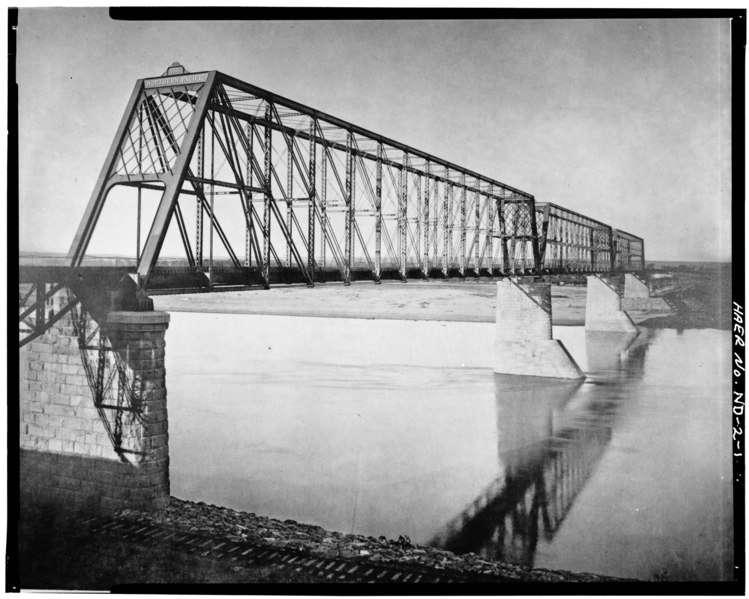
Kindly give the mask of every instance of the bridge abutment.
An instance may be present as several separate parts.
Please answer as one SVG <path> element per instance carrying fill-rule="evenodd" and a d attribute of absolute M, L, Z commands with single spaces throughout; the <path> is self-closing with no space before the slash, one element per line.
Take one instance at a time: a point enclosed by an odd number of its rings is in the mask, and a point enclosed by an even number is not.
<path fill-rule="evenodd" d="M 166 505 L 169 497 L 169 461 L 164 360 L 166 331 L 170 318 L 166 312 L 110 312 L 98 332 L 90 325 L 82 348 L 79 344 L 81 325 L 70 313 L 20 351 L 20 471 L 21 497 L 68 508 L 86 508 L 108 512 L 125 506 L 151 510 Z M 102 330 L 107 341 L 105 351 L 98 350 Z"/>
<path fill-rule="evenodd" d="M 602 331 L 628 333 L 638 333 L 638 328 L 626 312 L 622 310 L 622 298 L 614 285 L 599 275 L 592 275 L 587 277 L 587 288 L 585 326 L 586 331 Z"/>
<path fill-rule="evenodd" d="M 527 285 L 520 284 L 508 279 L 497 282 L 494 371 L 498 373 L 531 376 L 571 379 L 583 379 L 584 374 L 561 342 L 552 338 L 551 311 L 551 288 L 549 283 L 534 283 Z"/>

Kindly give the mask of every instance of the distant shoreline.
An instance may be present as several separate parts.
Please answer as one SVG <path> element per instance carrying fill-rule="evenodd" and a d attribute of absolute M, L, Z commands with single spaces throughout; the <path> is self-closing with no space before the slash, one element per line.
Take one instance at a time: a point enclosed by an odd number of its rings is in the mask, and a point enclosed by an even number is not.
<path fill-rule="evenodd" d="M 666 266 L 666 267 L 683 265 L 686 266 L 715 266 L 732 265 L 732 260 L 721 261 L 719 260 L 705 260 L 701 261 L 689 260 L 664 260 L 648 259 L 646 255 L 646 265 L 652 264 L 656 267 Z M 54 265 L 58 265 L 60 260 L 67 261 L 67 252 L 30 251 L 22 250 L 19 253 L 19 263 L 23 264 L 25 259 L 33 259 L 47 258 L 54 261 Z M 105 254 L 90 254 L 86 256 L 86 260 L 101 261 L 117 261 L 121 263 L 131 263 L 135 266 L 135 258 L 131 257 Z M 185 262 L 184 257 L 174 256 L 163 256 L 159 259 L 168 264 L 172 264 L 176 262 Z M 217 262 L 222 262 L 225 260 L 220 260 Z M 228 257 L 225 261 L 228 263 Z"/>

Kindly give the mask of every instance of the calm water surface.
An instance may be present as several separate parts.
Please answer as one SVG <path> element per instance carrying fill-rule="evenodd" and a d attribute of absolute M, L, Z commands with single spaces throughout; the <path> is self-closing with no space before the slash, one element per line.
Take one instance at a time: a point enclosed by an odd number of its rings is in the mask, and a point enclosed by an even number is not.
<path fill-rule="evenodd" d="M 492 369 L 493 324 L 340 319 L 174 312 L 167 336 L 167 372 L 172 494 L 283 519 L 289 518 L 334 530 L 395 538 L 405 533 L 415 542 L 533 566 L 650 579 L 725 579 L 731 577 L 733 532 L 731 478 L 729 332 L 714 330 L 644 330 L 636 338 L 608 334 L 586 335 L 582 327 L 555 327 L 554 331 L 589 377 L 582 384 L 493 374 Z"/>

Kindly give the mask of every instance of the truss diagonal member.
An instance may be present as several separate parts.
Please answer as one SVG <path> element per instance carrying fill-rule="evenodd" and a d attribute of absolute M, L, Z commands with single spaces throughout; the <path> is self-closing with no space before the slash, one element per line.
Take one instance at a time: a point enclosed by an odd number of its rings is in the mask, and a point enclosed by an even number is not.
<path fill-rule="evenodd" d="M 272 141 L 272 131 L 270 127 L 266 125 L 264 133 L 264 141 L 263 145 L 264 157 L 264 164 L 262 180 L 262 184 L 264 188 L 264 205 L 262 227 L 263 239 L 264 243 L 263 250 L 263 279 L 270 282 L 270 253 L 271 249 L 270 238 L 271 227 L 270 226 L 270 217 L 272 198 L 271 183 L 270 183 L 272 163 L 271 164 Z M 271 121 L 272 114 L 270 105 L 266 103 L 265 115 L 266 121 Z"/>
<path fill-rule="evenodd" d="M 196 107 L 187 127 L 187 132 L 182 141 L 182 152 L 177 156 L 172 172 L 163 176 L 165 188 L 144 246 L 137 270 L 139 288 L 145 287 L 159 254 L 165 238 L 168 225 L 189 167 L 190 160 L 197 143 L 199 133 L 206 115 L 209 99 L 213 91 L 216 73 L 210 72 L 196 102 Z"/>
<path fill-rule="evenodd" d="M 381 257 L 382 223 L 382 168 L 383 150 L 382 143 L 378 142 L 377 147 L 376 174 L 375 203 L 376 214 L 375 229 L 375 270 L 374 275 L 376 283 L 380 281 L 382 268 Z"/>
<path fill-rule="evenodd" d="M 489 196 L 487 202 L 487 219 L 486 240 L 484 249 L 485 251 L 485 255 L 488 255 L 488 268 L 490 276 L 494 276 L 494 256 L 493 245 L 494 227 L 495 211 L 499 208 L 500 198 L 494 195 L 494 187 L 492 184 L 489 189 Z"/>
<path fill-rule="evenodd" d="M 317 136 L 323 149 L 321 156 L 322 167 L 321 198 L 321 212 L 320 221 L 323 240 L 322 247 L 322 265 L 325 266 L 325 248 L 329 246 L 333 253 L 336 264 L 344 281 L 346 276 L 345 269 L 345 259 L 335 236 L 334 232 L 330 227 L 330 223 L 327 214 L 327 179 L 328 163 L 330 165 L 338 184 L 340 190 L 344 198 L 346 194 L 345 188 L 339 176 L 335 163 L 329 149 L 329 144 L 324 135 L 322 128 L 316 119 L 316 126 Z"/>
<path fill-rule="evenodd" d="M 170 174 L 173 174 L 163 145 L 159 131 L 159 128 L 155 127 L 156 116 L 153 112 L 153 101 L 150 96 L 146 95 L 144 99 L 144 104 L 146 116 L 154 139 L 156 143 L 157 156 L 159 160 L 161 171 L 169 170 Z"/>
<path fill-rule="evenodd" d="M 315 186 L 316 180 L 316 148 L 317 146 L 314 133 L 315 129 L 315 124 L 314 119 L 310 119 L 309 130 L 309 147 L 308 170 L 308 179 L 309 183 L 308 188 L 308 243 L 307 247 L 308 257 L 308 269 L 313 280 L 315 276 L 315 259 L 314 255 L 315 241 L 315 214 L 316 192 Z"/>
<path fill-rule="evenodd" d="M 112 143 L 81 221 L 68 253 L 67 258 L 71 266 L 75 267 L 79 266 L 84 256 L 99 217 L 103 208 L 105 198 L 109 188 L 108 181 L 116 166 L 117 153 L 129 129 L 129 125 L 138 105 L 138 101 L 141 95 L 143 86 L 143 79 L 136 82 L 130 98 Z"/>
<path fill-rule="evenodd" d="M 538 242 L 540 265 L 543 265 L 545 259 L 547 243 L 547 238 L 549 230 L 550 204 L 547 204 L 543 209 L 541 226 L 538 237 Z"/>
<path fill-rule="evenodd" d="M 293 207 L 293 185 L 294 181 L 293 174 L 294 163 L 293 156 L 294 155 L 293 146 L 287 145 L 287 173 L 286 196 L 286 224 L 290 234 L 290 240 L 293 239 L 292 228 L 292 218 L 294 218 Z M 289 269 L 292 263 L 291 248 L 290 244 L 287 245 L 286 261 L 286 265 Z"/>
<path fill-rule="evenodd" d="M 471 249 L 468 250 L 468 253 L 474 252 L 474 265 L 476 270 L 476 274 L 478 277 L 480 273 L 479 260 L 479 247 L 480 243 L 479 238 L 480 234 L 481 214 L 481 201 L 482 195 L 479 191 L 474 192 L 475 226 Z M 477 180 L 474 186 L 479 187 Z"/>
<path fill-rule="evenodd" d="M 270 181 L 271 175 L 277 179 L 277 175 L 274 170 L 270 159 L 272 148 L 271 128 L 266 126 L 265 131 L 265 137 L 263 146 L 265 151 L 264 162 L 264 173 L 260 177 L 265 194 L 263 224 L 262 234 L 264 238 L 263 265 L 263 277 L 267 285 L 269 281 L 269 266 L 271 249 L 270 236 L 270 215 L 272 211 L 281 231 L 291 248 L 294 259 L 309 284 L 313 286 L 313 282 L 291 237 L 291 232 L 278 214 L 278 208 L 272 193 Z M 241 128 L 231 115 L 227 115 L 228 120 L 232 125 L 237 137 L 247 153 L 248 143 Z M 266 105 L 266 119 L 270 120 L 271 111 L 270 107 Z M 279 187 L 284 190 L 279 181 Z M 253 169 L 255 159 L 253 155 Z"/>
<path fill-rule="evenodd" d="M 190 244 L 189 238 L 183 217 L 179 202 L 176 202 L 174 215 L 178 226 L 183 245 L 190 267 L 196 267 L 195 259 Z"/>
<path fill-rule="evenodd" d="M 277 265 L 281 266 L 281 261 L 274 247 L 270 244 L 270 251 Z M 254 205 L 250 206 L 252 217 L 253 215 L 253 221 L 260 221 L 259 215 L 257 211 L 254 207 Z M 267 281 L 265 284 L 266 289 L 270 286 Z M 261 235 L 264 235 L 264 232 L 261 226 Z M 259 242 L 255 241 L 258 245 L 258 251 L 261 251 L 259 247 Z M 259 264 L 263 262 L 259 260 Z M 257 233 L 256 236 L 257 239 Z"/>
<path fill-rule="evenodd" d="M 430 229 L 430 178 L 430 162 L 428 159 L 425 166 L 426 172 L 424 179 L 423 198 L 423 240 L 424 246 L 422 271 L 424 276 L 428 277 L 430 265 L 429 259 Z"/>
<path fill-rule="evenodd" d="M 406 232 L 407 224 L 407 174 L 408 154 L 404 152 L 402 158 L 402 165 L 399 174 L 399 178 L 397 191 L 398 195 L 398 219 L 397 217 L 398 233 L 399 269 L 402 278 L 405 282 L 407 273 L 407 230 Z"/>
<path fill-rule="evenodd" d="M 466 229 L 467 225 L 467 207 L 466 182 L 465 173 L 461 173 L 460 186 L 461 190 L 460 199 L 460 212 L 461 216 L 460 223 L 460 247 L 459 251 L 460 257 L 460 272 L 461 276 L 465 276 L 467 260 L 466 249 L 466 241 L 467 233 Z"/>
<path fill-rule="evenodd" d="M 240 267 L 240 263 L 224 231 L 214 213 L 208 201 L 203 192 L 203 188 L 193 180 L 191 169 L 188 169 L 186 179 L 193 187 L 198 199 L 202 204 L 202 208 L 208 215 L 219 237 L 235 267 Z"/>
<path fill-rule="evenodd" d="M 355 191 L 354 178 L 354 163 L 352 151 L 352 141 L 353 134 L 348 131 L 346 146 L 346 169 L 345 192 L 344 198 L 346 206 L 345 221 L 345 237 L 344 241 L 345 269 L 344 284 L 350 284 L 350 279 L 353 256 L 353 235 L 352 226 L 354 218 L 355 202 L 354 189 Z"/>
<path fill-rule="evenodd" d="M 451 183 L 449 179 L 449 169 L 445 168 L 445 176 L 442 212 L 443 221 L 442 224 L 443 233 L 442 262 L 442 270 L 443 276 L 447 277 L 449 269 L 449 252 L 450 238 L 449 240 L 450 230 L 449 211 L 451 200 Z"/>
<path fill-rule="evenodd" d="M 366 260 L 371 272 L 373 273 L 375 272 L 374 265 L 371 258 L 369 251 L 367 249 L 365 241 L 359 227 L 358 223 L 354 220 L 353 226 L 359 240 L 359 242 Z"/>
<path fill-rule="evenodd" d="M 35 339 L 42 335 L 51 327 L 64 317 L 70 310 L 72 310 L 79 300 L 75 298 L 69 300 L 68 304 L 62 307 L 55 315 L 45 322 L 43 327 L 36 327 L 32 332 L 19 341 L 19 348 L 24 346 Z"/>
<path fill-rule="evenodd" d="M 291 235 L 291 231 L 283 220 L 278 214 L 278 208 L 272 193 L 270 182 L 268 175 L 270 173 L 278 180 L 277 174 L 273 168 L 270 160 L 271 144 L 271 129 L 266 126 L 265 153 L 265 172 L 262 183 L 265 189 L 266 200 L 264 214 L 264 242 L 266 247 L 264 259 L 264 263 L 269 260 L 270 244 L 270 231 L 269 212 L 272 211 L 277 220 L 282 233 L 291 251 L 293 257 L 309 285 L 314 284 L 295 244 Z M 241 127 L 233 117 L 226 115 L 243 147 L 247 148 L 248 144 Z M 241 175 L 232 167 L 239 183 L 241 183 Z M 266 118 L 270 117 L 270 108 L 266 108 Z M 228 150 L 222 147 L 229 161 Z M 286 195 L 279 181 L 277 181 L 285 197 Z M 268 281 L 269 273 L 264 273 L 264 278 Z M 284 197 L 288 202 L 292 198 Z M 222 112 L 219 117 L 225 118 Z"/>
<path fill-rule="evenodd" d="M 248 193 L 241 176 L 238 164 L 239 156 L 235 157 L 224 144 L 221 138 L 217 136 L 221 148 L 233 173 L 241 198 L 251 245 L 254 249 L 257 263 L 261 266 L 260 271 L 266 289 L 269 285 L 268 271 L 263 266 L 266 262 L 260 252 L 253 220 L 257 218 L 252 207 L 252 198 L 246 195 Z M 227 142 L 231 148 L 235 148 L 234 137 L 232 127 L 237 130 L 237 138 L 248 160 L 248 177 L 251 183 L 253 172 L 262 183 L 262 188 L 266 188 L 265 176 L 260 173 L 260 169 L 254 154 L 252 147 L 254 127 L 249 125 L 253 130 L 247 136 L 232 116 L 226 114 L 226 118 L 231 126 L 228 130 Z M 224 122 L 224 114 L 219 112 L 225 137 L 227 133 L 227 129 Z M 208 118 L 212 126 L 215 120 L 209 112 Z M 266 236 L 264 228 L 262 232 Z M 225 246 L 229 243 L 227 239 Z"/>
<path fill-rule="evenodd" d="M 44 305 L 49 298 L 51 297 L 64 286 L 64 283 L 58 283 L 54 285 L 48 290 L 44 291 L 42 287 L 43 283 L 35 283 L 27 294 L 23 302 L 25 306 L 26 301 L 33 291 L 42 291 L 42 293 L 37 293 L 37 298 L 33 305 L 31 306 L 23 312 L 19 314 L 19 320 L 22 320 L 29 316 L 33 312 L 38 310 L 40 305 Z"/>
<path fill-rule="evenodd" d="M 239 157 L 235 155 L 233 150 L 236 146 L 231 128 L 227 128 L 226 124 L 223 120 L 231 118 L 219 113 L 219 119 L 227 142 L 225 145 L 220 136 L 216 136 L 222 151 L 224 154 L 237 184 L 245 218 L 247 230 L 250 230 L 251 220 L 247 206 L 247 202 L 249 201 L 240 170 L 239 161 Z M 208 117 L 212 127 L 215 129 L 215 120 L 209 112 Z"/>
<path fill-rule="evenodd" d="M 166 138 L 173 153 L 176 157 L 180 153 L 176 138 L 166 117 L 162 110 L 163 106 L 156 106 L 156 100 L 151 96 L 146 95 L 145 102 L 151 114 Z M 190 245 L 189 238 L 178 200 L 174 206 L 174 216 L 176 220 L 183 245 L 190 267 L 195 267 L 195 259 Z M 149 122 L 151 122 L 151 116 L 149 116 Z M 178 105 L 176 109 L 180 110 Z M 180 117 L 182 116 L 180 111 Z"/>

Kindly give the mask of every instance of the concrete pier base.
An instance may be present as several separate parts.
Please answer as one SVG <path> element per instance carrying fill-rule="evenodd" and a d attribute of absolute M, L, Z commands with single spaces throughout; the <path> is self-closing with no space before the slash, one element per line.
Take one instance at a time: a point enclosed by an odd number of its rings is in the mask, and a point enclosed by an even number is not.
<path fill-rule="evenodd" d="M 626 312 L 622 311 L 621 297 L 614 286 L 598 275 L 587 276 L 587 292 L 585 326 L 586 331 L 605 331 L 627 333 L 638 333 L 638 328 Z"/>
<path fill-rule="evenodd" d="M 622 299 L 622 307 L 625 309 L 649 309 L 651 306 L 650 292 L 646 281 L 635 275 L 627 272 L 624 279 L 624 291 Z"/>
<path fill-rule="evenodd" d="M 505 279 L 497 282 L 497 299 L 495 337 L 494 371 L 498 373 L 530 376 L 572 379 L 583 379 L 584 374 L 561 342 L 552 338 L 551 319 L 551 292 L 549 283 L 536 283 L 529 285 L 521 285 L 509 279 Z"/>

